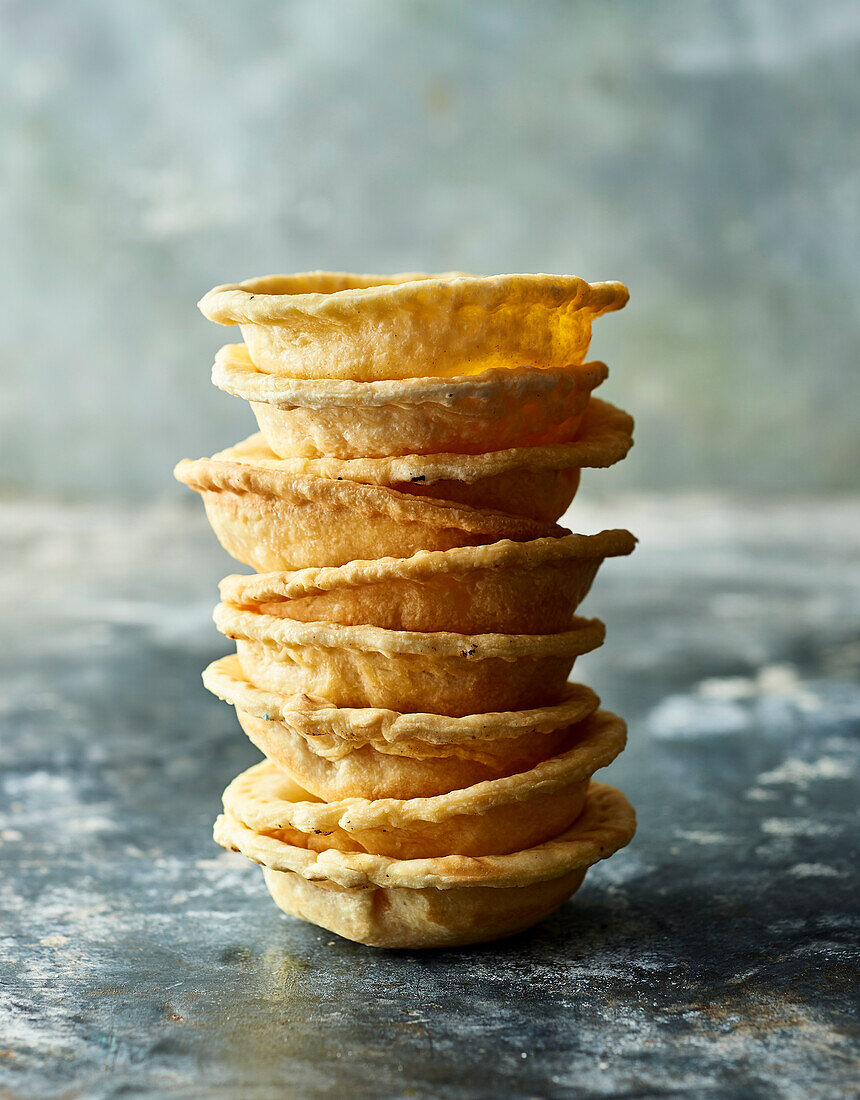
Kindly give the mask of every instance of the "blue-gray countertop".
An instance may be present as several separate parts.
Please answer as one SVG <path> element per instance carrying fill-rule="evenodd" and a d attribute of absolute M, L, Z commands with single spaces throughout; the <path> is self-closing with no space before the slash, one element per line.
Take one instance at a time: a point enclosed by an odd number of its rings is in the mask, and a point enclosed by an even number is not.
<path fill-rule="evenodd" d="M 225 783 L 257 757 L 228 708 L 203 691 L 199 670 L 227 648 L 209 620 L 217 579 L 232 569 L 194 505 L 148 508 L 11 503 L 0 504 L 2 794 L 0 812 L 0 1097 L 159 1097 L 646 1097 L 829 1098 L 852 1094 L 857 1078 L 857 1033 L 850 992 L 856 985 L 856 740 L 860 718 L 860 507 L 855 500 L 734 503 L 725 499 L 631 498 L 577 503 L 567 522 L 580 530 L 626 525 L 643 540 L 632 559 L 607 562 L 584 609 L 608 622 L 608 644 L 577 666 L 577 674 L 630 721 L 630 747 L 604 776 L 624 789 L 639 811 L 640 831 L 629 849 L 594 870 L 574 900 L 535 931 L 483 948 L 422 954 L 376 952 L 285 917 L 271 904 L 258 869 L 214 846 L 209 833 Z"/>

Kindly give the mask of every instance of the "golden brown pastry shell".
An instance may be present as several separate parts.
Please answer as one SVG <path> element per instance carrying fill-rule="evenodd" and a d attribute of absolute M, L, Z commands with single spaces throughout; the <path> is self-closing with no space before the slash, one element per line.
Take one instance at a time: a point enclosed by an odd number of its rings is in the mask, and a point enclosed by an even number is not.
<path fill-rule="evenodd" d="M 364 853 L 329 851 L 315 853 L 254 832 L 230 815 L 221 815 L 215 825 L 215 838 L 223 847 L 238 851 L 262 866 L 273 899 L 285 912 L 358 942 L 377 947 L 413 949 L 460 945 L 496 939 L 529 928 L 557 908 L 578 888 L 588 867 L 628 844 L 635 831 L 635 814 L 623 794 L 611 787 L 592 782 L 582 814 L 567 832 L 541 845 L 508 855 L 475 857 L 449 856 L 403 861 Z"/>
<path fill-rule="evenodd" d="M 606 630 L 598 619 L 575 619 L 567 631 L 543 635 L 505 634 L 463 635 L 451 632 L 422 633 L 318 622 L 301 623 L 220 603 L 213 616 L 219 630 L 236 641 L 239 660 L 244 674 L 257 687 L 289 695 L 304 694 L 325 699 L 340 707 L 370 707 L 461 716 L 496 710 L 512 710 L 551 705 L 559 700 L 576 657 L 601 646 Z"/>
<path fill-rule="evenodd" d="M 527 770 L 427 798 L 369 800 L 355 797 L 329 802 L 317 800 L 268 759 L 235 778 L 224 793 L 224 811 L 252 829 L 303 848 L 319 850 L 361 851 L 403 859 L 453 855 L 499 855 L 535 846 L 566 830 L 581 812 L 592 773 L 612 762 L 625 745 L 626 729 L 622 720 L 609 712 L 598 711 L 569 729 L 559 752 Z"/>
<path fill-rule="evenodd" d="M 279 458 L 269 447 L 259 432 L 208 459 L 178 465 L 176 475 L 194 488 L 194 476 L 200 481 L 240 476 L 240 471 L 252 472 L 259 484 L 268 484 L 272 494 L 280 499 L 291 497 L 293 477 L 309 477 L 385 487 L 406 495 L 420 496 L 518 515 L 545 522 L 554 521 L 567 509 L 579 485 L 581 467 L 607 467 L 623 459 L 632 445 L 633 418 L 608 402 L 591 400 L 575 440 L 569 443 L 519 447 L 476 454 L 447 453 L 348 459 L 291 457 Z"/>
<path fill-rule="evenodd" d="M 273 275 L 215 287 L 198 303 L 205 316 L 223 325 L 239 325 L 253 361 L 261 371 L 296 378 L 334 378 L 366 381 L 410 377 L 447 377 L 477 374 L 489 369 L 525 366 L 554 367 L 583 361 L 589 345 L 593 320 L 601 314 L 622 308 L 629 297 L 626 287 L 616 282 L 590 284 L 578 278 L 543 274 L 518 274 L 478 277 L 452 272 L 436 275 L 413 273 L 385 276 L 316 271 L 289 275 Z"/>
<path fill-rule="evenodd" d="M 220 584 L 222 600 L 235 606 L 302 622 L 325 621 L 349 625 L 363 624 L 395 630 L 472 633 L 554 633 L 568 629 L 604 558 L 631 553 L 637 540 L 625 530 L 608 530 L 592 536 L 574 534 L 519 543 L 507 540 L 485 546 L 452 548 L 446 551 L 420 551 L 407 559 L 383 558 L 350 562 L 340 567 L 226 577 Z"/>
<path fill-rule="evenodd" d="M 569 729 L 589 716 L 599 705 L 598 697 L 584 685 L 567 684 L 559 704 L 530 710 L 476 714 L 456 718 L 430 713 L 404 714 L 394 710 L 336 708 L 331 703 L 301 695 L 287 696 L 255 688 L 243 675 L 235 654 L 216 661 L 205 670 L 202 679 L 211 692 L 235 706 L 240 724 L 253 743 L 274 763 L 314 796 L 327 802 L 349 797 L 407 799 L 429 797 L 527 770 L 555 753 L 569 736 Z"/>
<path fill-rule="evenodd" d="M 267 373 L 255 367 L 245 345 L 227 345 L 217 353 L 211 379 L 218 388 L 249 401 L 268 445 L 277 456 L 319 458 L 326 456 L 342 459 L 440 453 L 476 453 L 532 445 L 570 442 L 575 438 L 593 390 L 609 375 L 604 363 L 573 364 L 555 368 L 527 367 L 499 368 L 456 378 L 409 378 L 374 382 L 322 379 L 296 379 Z"/>
<path fill-rule="evenodd" d="M 453 547 L 491 543 L 506 539 L 524 541 L 568 533 L 557 525 L 506 513 L 418 497 L 381 486 L 309 476 L 288 476 L 242 464 L 203 459 L 181 461 L 176 468 L 175 476 L 201 495 L 214 534 L 229 555 L 261 572 L 338 564 L 381 556 L 407 557 L 421 550 L 445 550 Z"/>

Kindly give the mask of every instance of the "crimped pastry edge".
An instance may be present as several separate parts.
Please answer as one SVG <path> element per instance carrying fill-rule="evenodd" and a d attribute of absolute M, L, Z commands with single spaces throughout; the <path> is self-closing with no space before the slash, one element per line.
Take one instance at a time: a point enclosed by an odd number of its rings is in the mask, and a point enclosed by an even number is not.
<path fill-rule="evenodd" d="M 355 742 L 356 746 L 377 742 L 391 744 L 418 741 L 434 744 L 466 743 L 473 740 L 517 738 L 530 731 L 540 735 L 580 721 L 599 706 L 599 697 L 587 686 L 569 682 L 560 703 L 549 706 L 517 711 L 504 711 L 455 717 L 426 713 L 406 713 L 380 708 L 339 708 L 327 701 L 303 695 L 287 695 L 258 688 L 245 678 L 236 654 L 230 654 L 211 663 L 203 672 L 203 681 L 208 690 L 223 700 L 253 716 L 268 721 L 284 721 L 310 738 L 331 735 Z"/>
<path fill-rule="evenodd" d="M 222 579 L 218 587 L 223 601 L 243 606 L 300 598 L 320 593 L 382 583 L 388 580 L 422 580 L 441 575 L 460 576 L 474 571 L 506 568 L 533 569 L 559 561 L 623 556 L 632 552 L 638 540 L 625 529 L 610 529 L 591 535 L 571 534 L 522 542 L 507 540 L 476 546 L 457 547 L 443 551 L 420 550 L 408 558 L 384 558 L 351 561 L 342 566 L 315 568 L 248 575 L 232 574 Z"/>
<path fill-rule="evenodd" d="M 326 802 L 310 798 L 296 801 L 278 797 L 277 788 L 286 785 L 283 774 L 272 761 L 264 760 L 237 776 L 226 789 L 223 796 L 224 811 L 257 831 L 269 831 L 292 826 L 306 833 L 330 831 L 339 827 L 348 832 L 376 829 L 405 829 L 422 822 L 438 823 L 464 815 L 479 815 L 499 805 L 543 797 L 570 785 L 590 779 L 594 772 L 609 765 L 623 749 L 626 742 L 626 724 L 620 717 L 608 711 L 599 710 L 587 717 L 571 734 L 571 742 L 562 751 L 527 770 L 436 795 L 406 799 L 349 797 Z"/>
<path fill-rule="evenodd" d="M 331 322 L 350 320 L 359 309 L 364 314 L 377 309 L 410 309 L 417 301 L 426 309 L 435 297 L 437 309 L 447 312 L 469 306 L 494 311 L 502 301 L 517 298 L 524 306 L 534 302 L 547 302 L 554 305 L 570 300 L 577 309 L 587 310 L 595 316 L 623 308 L 630 296 L 624 284 L 614 281 L 590 283 L 578 277 L 520 273 L 483 277 L 457 272 L 431 274 L 418 272 L 400 273 L 391 276 L 354 274 L 342 272 L 312 271 L 292 274 L 263 276 L 213 287 L 197 305 L 208 319 L 223 325 L 279 323 L 298 315 L 316 316 Z M 338 281 L 355 284 L 332 290 L 324 290 L 326 283 Z"/>
<path fill-rule="evenodd" d="M 402 631 L 370 626 L 350 626 L 334 623 L 297 621 L 247 610 L 222 602 L 214 610 L 213 619 L 218 629 L 228 637 L 274 646 L 314 646 L 329 649 L 346 649 L 387 654 L 417 654 L 464 658 L 469 660 L 535 658 L 584 654 L 600 646 L 605 638 L 605 625 L 598 619 L 575 618 L 573 629 L 555 634 L 532 635 L 520 634 L 483 634 L 467 635 L 445 632 Z"/>
<path fill-rule="evenodd" d="M 575 441 L 568 443 L 530 446 L 473 454 L 404 455 L 379 458 L 279 458 L 273 454 L 260 431 L 212 456 L 212 461 L 269 471 L 279 477 L 311 477 L 387 486 L 410 482 L 429 484 L 444 480 L 472 482 L 516 471 L 542 472 L 587 468 L 606 468 L 622 460 L 633 445 L 633 419 L 629 414 L 605 401 L 591 398 Z"/>
<path fill-rule="evenodd" d="M 563 876 L 576 868 L 585 868 L 612 855 L 631 840 L 635 832 L 635 813 L 626 798 L 617 788 L 591 782 L 584 810 L 571 827 L 559 836 L 533 848 L 503 856 L 447 856 L 405 860 L 359 852 L 342 852 L 332 848 L 318 853 L 255 832 L 231 815 L 221 814 L 216 820 L 213 837 L 223 848 L 240 852 L 248 859 L 270 869 L 293 872 L 308 880 L 326 880 L 348 888 L 368 886 L 447 889 L 472 886 L 500 888 L 522 886 Z"/>
<path fill-rule="evenodd" d="M 226 344 L 216 354 L 211 376 L 212 383 L 223 391 L 248 401 L 258 402 L 282 409 L 301 407 L 322 409 L 349 406 L 381 407 L 400 404 L 432 404 L 453 409 L 465 402 L 509 391 L 524 396 L 543 396 L 560 387 L 591 391 L 608 378 L 607 364 L 598 361 L 555 367 L 506 367 L 491 368 L 479 374 L 447 377 L 419 376 L 371 381 L 357 381 L 352 379 L 302 378 L 271 374 L 255 368 L 245 344 Z"/>

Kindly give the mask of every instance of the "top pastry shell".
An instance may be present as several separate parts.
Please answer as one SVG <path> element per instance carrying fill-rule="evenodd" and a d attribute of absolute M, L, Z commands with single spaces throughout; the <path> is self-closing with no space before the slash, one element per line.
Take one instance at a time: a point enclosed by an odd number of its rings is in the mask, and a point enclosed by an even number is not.
<path fill-rule="evenodd" d="M 264 372 L 298 378 L 333 378 L 366 381 L 411 377 L 451 377 L 477 374 L 488 369 L 525 366 L 554 367 L 583 361 L 590 342 L 592 320 L 604 313 L 624 307 L 629 291 L 620 282 L 589 283 L 579 278 L 544 274 L 518 274 L 478 277 L 452 272 L 436 275 L 413 273 L 384 276 L 315 271 L 290 275 L 275 275 L 214 287 L 198 304 L 205 317 L 224 325 L 239 325 L 254 364 Z"/>

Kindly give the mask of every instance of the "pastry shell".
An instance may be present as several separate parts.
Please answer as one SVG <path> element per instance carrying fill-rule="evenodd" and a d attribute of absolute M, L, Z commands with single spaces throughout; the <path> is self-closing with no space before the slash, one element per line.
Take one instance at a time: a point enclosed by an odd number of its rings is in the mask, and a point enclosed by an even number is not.
<path fill-rule="evenodd" d="M 560 702 L 550 707 L 452 717 L 428 713 L 405 714 L 394 710 L 337 708 L 329 702 L 304 695 L 287 696 L 254 687 L 243 674 L 235 653 L 212 663 L 203 673 L 203 682 L 213 694 L 235 706 L 239 721 L 249 738 L 271 761 L 314 796 L 328 802 L 346 798 L 426 798 L 530 769 L 559 750 L 571 727 L 587 718 L 599 705 L 597 694 L 580 684 L 566 684 Z"/>
<path fill-rule="evenodd" d="M 269 448 L 260 432 L 213 456 L 211 463 L 236 464 L 255 471 L 268 471 L 274 485 L 299 475 L 386 487 L 403 493 L 453 501 L 480 509 L 493 509 L 550 523 L 565 512 L 577 490 L 581 467 L 607 467 L 623 459 L 632 445 L 632 417 L 608 403 L 592 399 L 575 440 L 571 443 L 521 447 L 478 454 L 436 454 L 354 459 L 318 458 L 279 458 Z"/>
<path fill-rule="evenodd" d="M 205 459 L 180 461 L 174 476 L 201 495 L 209 521 L 222 547 L 237 560 L 262 572 L 327 565 L 336 566 L 352 560 L 385 556 L 406 557 L 422 549 L 444 550 L 457 546 L 486 544 L 505 539 L 521 541 L 568 533 L 558 525 L 487 509 L 477 509 L 445 501 L 424 499 L 384 487 L 317 477 L 287 475 L 271 467 L 255 467 L 242 462 Z"/>
<path fill-rule="evenodd" d="M 624 530 L 607 530 L 594 535 L 572 534 L 526 542 L 505 541 L 477 547 L 459 547 L 444 551 L 420 551 L 407 559 L 387 558 L 350 562 L 342 566 L 263 574 L 228 576 L 219 585 L 224 602 L 297 621 L 326 621 L 349 625 L 365 624 L 395 630 L 471 633 L 554 633 L 568 629 L 604 558 L 629 554 L 635 546 L 635 536 Z"/>
<path fill-rule="evenodd" d="M 251 828 L 302 847 L 317 850 L 363 851 L 404 859 L 461 854 L 475 856 L 505 854 L 542 843 L 569 827 L 582 809 L 591 774 L 612 762 L 626 744 L 625 722 L 609 712 L 597 711 L 569 731 L 560 752 L 525 771 L 428 798 L 368 800 L 356 797 L 329 802 L 314 800 L 302 787 L 267 759 L 239 775 L 224 792 L 224 810 Z"/>
<path fill-rule="evenodd" d="M 219 603 L 213 615 L 218 630 L 237 641 L 237 651 L 244 674 L 255 686 L 289 695 L 299 693 L 320 697 L 342 707 L 397 709 L 406 712 L 432 712 L 453 716 L 545 706 L 559 701 L 576 657 L 599 647 L 604 642 L 605 626 L 597 619 L 575 619 L 569 630 L 555 634 L 461 634 L 450 632 L 425 633 L 321 622 L 298 622 Z"/>
<path fill-rule="evenodd" d="M 214 385 L 249 402 L 268 445 L 277 456 L 344 459 L 447 452 L 474 453 L 539 444 L 571 442 L 576 434 L 593 391 L 609 374 L 604 363 L 595 362 L 554 368 L 532 367 L 495 368 L 476 375 L 449 379 L 411 378 L 370 382 L 324 379 L 298 379 L 265 373 L 255 368 L 245 345 L 227 345 L 218 352 L 211 376 Z"/>
<path fill-rule="evenodd" d="M 525 366 L 554 367 L 583 361 L 589 346 L 592 320 L 604 313 L 622 308 L 629 297 L 626 287 L 616 282 L 590 284 L 578 278 L 540 274 L 514 274 L 481 278 L 454 272 L 437 275 L 415 273 L 381 276 L 316 271 L 291 275 L 275 275 L 216 287 L 205 295 L 198 306 L 207 318 L 223 325 L 239 325 L 252 359 L 261 371 L 296 378 L 371 381 L 410 377 L 455 377 L 478 374 L 488 369 Z"/>
<path fill-rule="evenodd" d="M 576 891 L 589 867 L 627 845 L 635 832 L 635 814 L 619 790 L 592 782 L 581 814 L 569 829 L 545 843 L 512 854 L 476 857 L 457 855 L 405 860 L 359 852 L 312 851 L 254 831 L 233 815 L 223 814 L 216 821 L 214 839 L 226 849 L 238 851 L 264 868 L 265 881 L 276 904 L 287 913 L 360 943 L 385 948 L 428 948 L 489 941 L 522 931 L 548 916 Z"/>

